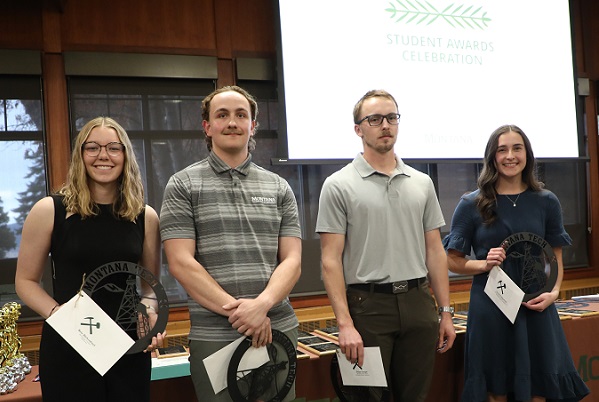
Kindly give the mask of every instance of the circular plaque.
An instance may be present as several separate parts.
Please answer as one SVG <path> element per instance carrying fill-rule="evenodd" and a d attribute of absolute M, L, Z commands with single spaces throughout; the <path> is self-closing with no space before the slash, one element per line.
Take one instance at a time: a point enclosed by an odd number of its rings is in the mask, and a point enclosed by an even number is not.
<path fill-rule="evenodd" d="M 242 341 L 233 354 L 227 370 L 227 381 L 229 394 L 234 402 L 250 402 L 257 401 L 280 402 L 286 397 L 294 382 L 296 374 L 297 354 L 295 345 L 291 341 L 283 332 L 272 329 L 272 343 L 266 346 L 268 353 L 269 361 L 258 368 L 250 369 L 243 369 L 239 367 L 242 357 L 251 346 L 251 338 L 249 337 Z M 264 399 L 267 393 L 271 390 L 274 384 L 275 394 L 268 399 Z M 285 373 L 285 378 L 282 382 L 278 382 L 276 377 L 280 372 Z"/>
<path fill-rule="evenodd" d="M 541 237 L 533 233 L 527 232 L 520 232 L 512 235 L 507 238 L 502 242 L 502 246 L 505 250 L 506 254 L 506 260 L 503 265 L 508 261 L 511 267 L 516 267 L 521 274 L 520 282 L 515 281 L 518 285 L 525 293 L 523 301 L 527 302 L 545 292 L 550 292 L 553 288 L 557 280 L 558 272 L 558 266 L 556 257 L 550 244 Z"/>
<path fill-rule="evenodd" d="M 125 353 L 129 354 L 141 352 L 146 349 L 151 342 L 153 337 L 165 330 L 168 321 L 169 305 L 166 293 L 162 285 L 151 272 L 139 265 L 128 261 L 115 261 L 103 265 L 97 268 L 86 277 L 83 289 L 90 297 L 99 292 L 106 292 L 111 298 L 121 300 L 115 321 L 126 333 L 137 332 L 138 337 L 133 346 Z M 156 299 L 158 306 L 156 324 L 150 328 L 146 306 L 141 303 L 141 296 L 139 296 L 138 289 L 142 282 L 154 292 L 152 299 Z"/>

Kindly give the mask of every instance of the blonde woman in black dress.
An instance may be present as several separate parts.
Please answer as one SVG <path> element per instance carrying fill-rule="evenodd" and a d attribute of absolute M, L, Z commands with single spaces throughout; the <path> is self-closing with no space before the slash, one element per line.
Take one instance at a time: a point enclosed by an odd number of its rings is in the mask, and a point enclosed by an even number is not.
<path fill-rule="evenodd" d="M 56 195 L 44 198 L 35 204 L 24 223 L 15 279 L 17 293 L 24 303 L 44 318 L 48 318 L 81 289 L 83 274 L 89 274 L 102 265 L 114 261 L 128 261 L 143 266 L 158 278 L 160 267 L 159 217 L 150 206 L 145 205 L 141 176 L 130 141 L 124 129 L 112 118 L 100 117 L 87 122 L 76 138 L 66 183 Z M 162 334 L 158 334 L 144 352 L 124 355 L 104 376 L 100 376 L 52 327 L 44 323 L 40 348 L 40 379 L 44 401 L 94 401 L 101 402 L 128 401 L 148 402 L 151 371 L 151 351 L 162 343 Z M 123 294 L 111 292 L 97 292 L 92 298 L 115 320 Z M 49 295 L 40 285 L 48 253 L 53 259 L 53 296 Z M 147 313 L 151 324 L 156 323 L 156 300 L 141 299 L 148 307 Z M 124 275 L 111 275 L 116 278 L 114 285 L 123 289 L 126 285 Z M 137 335 L 134 330 L 130 335 L 135 339 Z"/>

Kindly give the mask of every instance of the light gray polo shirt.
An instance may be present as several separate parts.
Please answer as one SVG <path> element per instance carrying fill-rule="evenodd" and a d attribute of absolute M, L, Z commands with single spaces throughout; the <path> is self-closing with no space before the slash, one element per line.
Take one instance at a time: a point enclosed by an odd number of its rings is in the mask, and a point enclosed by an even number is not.
<path fill-rule="evenodd" d="M 445 224 L 433 184 L 429 176 L 407 165 L 398 157 L 396 169 L 391 176 L 375 171 L 366 161 L 360 153 L 352 162 L 326 179 L 321 192 L 316 229 L 318 233 L 345 234 L 345 247 L 343 253 L 343 265 L 346 284 L 365 283 L 386 283 L 423 277 L 427 275 L 425 242 L 424 233 L 439 228 Z"/>
<path fill-rule="evenodd" d="M 196 240 L 195 257 L 225 291 L 236 298 L 254 298 L 265 289 L 278 262 L 278 242 L 280 237 L 301 237 L 297 204 L 289 184 L 281 177 L 252 163 L 250 155 L 246 161 L 236 168 L 231 168 L 211 152 L 208 158 L 193 164 L 172 176 L 166 186 L 160 216 L 160 227 L 162 240 L 182 238 Z M 238 339 L 239 335 L 225 317 L 209 311 L 190 298 L 189 303 L 191 323 L 190 339 L 209 341 Z M 287 331 L 297 326 L 298 322 L 292 307 L 287 299 L 269 310 L 272 328 Z"/>

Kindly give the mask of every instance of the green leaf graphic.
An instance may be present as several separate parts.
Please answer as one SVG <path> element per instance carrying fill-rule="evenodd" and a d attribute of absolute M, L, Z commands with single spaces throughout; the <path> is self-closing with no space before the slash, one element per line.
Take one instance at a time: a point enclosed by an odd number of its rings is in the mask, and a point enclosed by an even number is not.
<path fill-rule="evenodd" d="M 417 25 L 423 24 L 430 25 L 438 21 L 444 21 L 454 28 L 471 29 L 477 29 L 484 30 L 492 20 L 487 16 L 487 12 L 483 12 L 481 6 L 471 11 L 475 6 L 462 4 L 457 5 L 453 3 L 444 8 L 442 11 L 438 11 L 430 2 L 417 0 L 396 0 L 390 3 L 390 7 L 384 10 L 391 14 L 390 18 L 395 19 L 395 22 L 402 22 L 408 24 L 413 22 Z"/>

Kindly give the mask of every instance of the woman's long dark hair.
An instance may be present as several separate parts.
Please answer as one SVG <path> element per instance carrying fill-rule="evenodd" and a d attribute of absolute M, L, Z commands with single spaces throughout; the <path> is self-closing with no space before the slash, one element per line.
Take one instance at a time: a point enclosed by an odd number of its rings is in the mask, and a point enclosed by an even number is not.
<path fill-rule="evenodd" d="M 544 187 L 543 183 L 539 181 L 536 175 L 536 163 L 530 141 L 524 132 L 518 127 L 514 125 L 503 125 L 496 129 L 491 135 L 486 146 L 484 157 L 483 167 L 478 179 L 477 184 L 480 192 L 476 199 L 478 209 L 483 219 L 483 223 L 488 225 L 494 222 L 496 218 L 496 198 L 497 194 L 495 186 L 499 176 L 495 162 L 495 158 L 498 147 L 499 137 L 504 134 L 511 132 L 519 134 L 522 138 L 524 143 L 526 154 L 526 164 L 522 172 L 522 181 L 527 184 L 528 188 L 534 191 L 539 191 Z"/>

